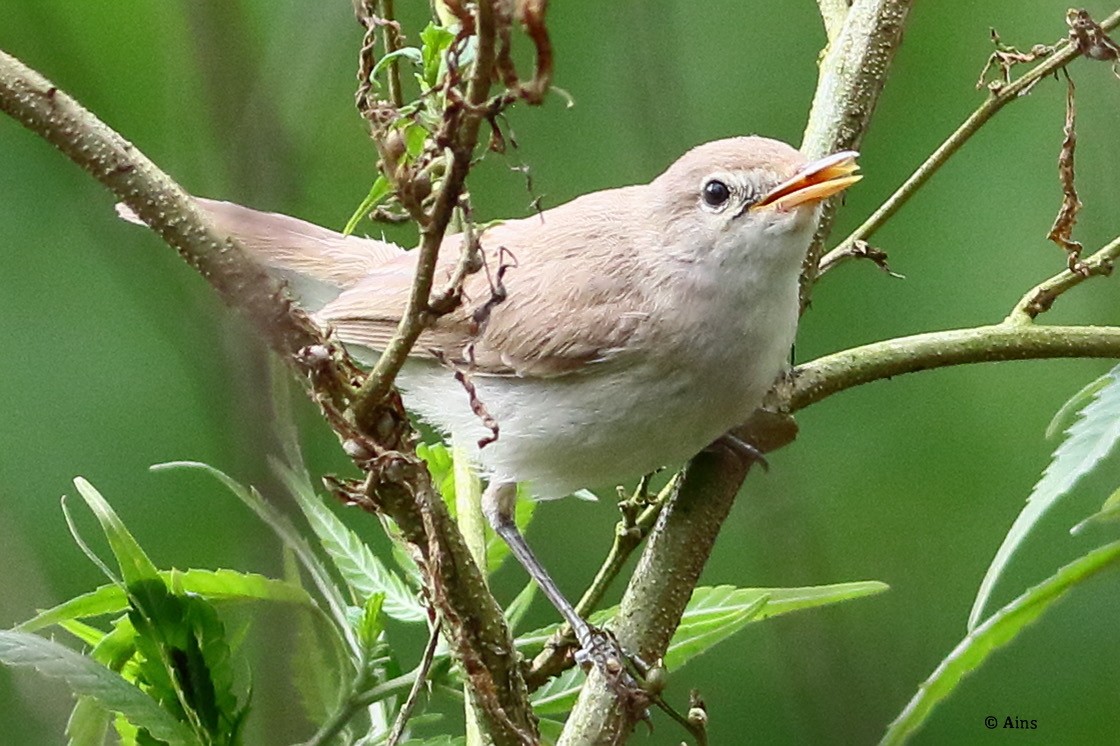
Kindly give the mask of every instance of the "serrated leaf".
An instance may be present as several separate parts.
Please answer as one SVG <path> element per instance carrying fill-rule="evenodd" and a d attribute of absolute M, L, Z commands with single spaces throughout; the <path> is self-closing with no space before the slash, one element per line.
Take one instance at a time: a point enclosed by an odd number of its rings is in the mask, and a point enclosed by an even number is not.
<path fill-rule="evenodd" d="M 360 653 L 360 647 L 353 635 L 346 617 L 346 605 L 331 575 L 287 517 L 265 501 L 256 490 L 246 488 L 221 471 L 202 462 L 179 461 L 154 465 L 149 469 L 156 471 L 179 469 L 200 470 L 216 479 L 266 524 L 293 553 L 310 577 L 316 588 L 326 602 L 331 616 L 335 623 L 331 628 L 347 646 L 356 658 Z"/>
<path fill-rule="evenodd" d="M 1064 403 L 1051 419 L 1046 428 L 1043 438 L 1050 440 L 1054 438 L 1065 428 L 1071 424 L 1079 408 L 1086 404 L 1103 388 L 1111 381 L 1111 373 L 1106 373 L 1085 386 Z"/>
<path fill-rule="evenodd" d="M 1039 617 L 1071 588 L 1099 572 L 1114 566 L 1120 559 L 1120 541 L 1095 550 L 1065 566 L 1052 576 L 997 611 L 969 633 L 938 666 L 888 729 L 881 742 L 882 746 L 904 743 L 928 718 L 935 706 L 955 689 L 963 677 L 981 665 L 991 652 L 1013 640 L 1020 631 Z"/>
<path fill-rule="evenodd" d="M 215 745 L 240 744 L 240 729 L 246 710 L 240 706 L 234 688 L 230 651 L 224 627 L 212 605 L 197 595 L 181 596 L 171 593 L 161 580 L 153 579 L 130 585 L 128 589 L 133 606 L 128 615 L 137 632 L 136 647 L 140 656 L 138 673 L 143 686 L 161 705 L 195 728 L 201 740 Z"/>
<path fill-rule="evenodd" d="M 793 588 L 736 588 L 732 586 L 700 587 L 695 589 L 665 656 L 664 665 L 671 670 L 675 670 L 693 658 L 752 622 L 790 612 L 862 597 L 887 590 L 889 586 L 873 581 Z M 586 676 L 577 668 L 572 668 L 548 682 L 534 693 L 531 699 L 535 712 L 540 715 L 566 713 L 574 704 Z M 516 644 L 520 650 L 536 650 L 543 646 L 559 628 L 559 623 L 518 638 Z M 592 614 L 589 620 L 594 626 L 603 626 L 617 613 L 617 606 Z"/>
<path fill-rule="evenodd" d="M 1070 529 L 1070 533 L 1075 535 L 1080 533 L 1091 524 L 1114 522 L 1120 520 L 1120 487 L 1107 498 L 1098 511 L 1080 522 Z"/>
<path fill-rule="evenodd" d="M 723 599 L 704 609 L 698 608 L 686 613 L 674 634 L 663 660 L 666 668 L 673 671 L 719 642 L 734 634 L 759 615 L 770 599 L 764 594 L 745 606 L 734 605 L 729 608 L 723 606 Z M 716 595 L 721 588 L 706 589 Z M 692 600 L 697 600 L 694 592 Z"/>
<path fill-rule="evenodd" d="M 81 477 L 76 477 L 73 481 L 80 495 L 97 518 L 120 568 L 123 580 L 127 584 L 157 577 L 157 569 L 104 498 L 88 481 Z"/>
<path fill-rule="evenodd" d="M 749 622 L 759 621 L 785 614 L 877 594 L 889 590 L 889 585 L 876 581 L 859 581 L 855 582 L 817 586 L 782 588 L 735 588 L 731 586 L 699 587 L 694 590 L 682 618 L 682 625 L 686 624 L 693 615 L 702 616 L 716 610 L 729 611 L 741 611 L 750 607 L 765 597 L 768 601 Z M 515 645 L 527 653 L 540 650 L 561 625 L 553 624 L 518 637 Z M 618 605 L 595 612 L 587 620 L 594 625 L 601 626 L 610 620 L 618 611 Z"/>
<path fill-rule="evenodd" d="M 194 593 L 214 602 L 268 601 L 314 605 L 313 599 L 299 586 L 253 573 L 244 573 L 228 569 L 204 570 L 193 569 L 185 571 L 158 571 L 158 576 L 177 592 Z M 42 612 L 15 628 L 25 631 L 33 631 L 71 619 L 86 618 L 124 611 L 128 606 L 127 594 L 119 586 L 106 584 Z"/>
<path fill-rule="evenodd" d="M 1067 431 L 1067 437 L 1057 448 L 1041 479 L 1035 486 L 1025 506 L 1013 523 L 985 574 L 969 615 L 968 628 L 975 629 L 996 584 L 1013 554 L 1026 536 L 1048 510 L 1075 485 L 1078 480 L 1106 457 L 1120 439 L 1120 366 L 1116 366 L 1104 377 L 1110 379 L 1094 393 L 1092 400 L 1080 411 L 1080 417 Z"/>
<path fill-rule="evenodd" d="M 130 721 L 146 729 L 154 736 L 173 746 L 192 746 L 198 742 L 188 728 L 159 706 L 156 702 L 116 673 L 89 658 L 59 644 L 30 633 L 15 631 L 0 631 L 0 662 L 10 666 L 34 668 L 46 677 L 63 680 L 76 694 L 92 697 L 108 710 L 122 713 Z"/>
<path fill-rule="evenodd" d="M 547 682 L 532 694 L 530 698 L 534 712 L 539 715 L 561 714 L 571 710 L 586 679 L 584 672 L 579 667 L 573 667 Z"/>
<path fill-rule="evenodd" d="M 358 638 L 366 651 L 372 651 L 378 643 L 378 639 L 384 629 L 383 619 L 381 614 L 386 594 L 378 592 L 371 595 L 365 602 L 357 628 Z"/>
<path fill-rule="evenodd" d="M 381 593 L 385 594 L 384 611 L 388 616 L 399 621 L 412 623 L 426 622 L 427 616 L 425 609 L 402 578 L 387 567 L 315 494 L 310 485 L 282 465 L 276 465 L 280 476 L 292 493 L 323 548 L 358 599 L 363 603 L 374 594 Z"/>

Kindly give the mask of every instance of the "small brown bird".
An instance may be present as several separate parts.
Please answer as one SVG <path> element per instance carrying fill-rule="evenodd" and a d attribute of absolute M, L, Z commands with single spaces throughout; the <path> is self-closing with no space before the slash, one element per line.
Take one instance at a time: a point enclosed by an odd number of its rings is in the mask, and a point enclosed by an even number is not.
<path fill-rule="evenodd" d="M 408 406 L 432 425 L 466 443 L 486 440 L 491 432 L 471 408 L 468 394 L 447 367 L 468 369 L 479 399 L 500 426 L 500 437 L 470 454 L 489 483 L 482 502 L 488 518 L 574 629 L 584 649 L 593 647 L 592 630 L 578 617 L 535 558 L 512 522 L 517 483 L 527 482 L 536 498 L 560 498 L 578 488 L 609 486 L 685 460 L 749 417 L 781 370 L 792 344 L 798 317 L 798 279 L 821 201 L 858 181 L 855 152 L 846 151 L 810 163 L 792 146 L 757 136 L 709 142 L 688 152 L 650 183 L 595 192 L 539 214 L 486 228 L 479 241 L 490 268 L 508 259 L 503 300 L 493 304 L 492 277 L 482 271 L 466 278 L 463 304 L 424 332 L 397 380 Z M 382 241 L 346 236 L 294 218 L 197 198 L 218 229 L 238 239 L 250 253 L 287 280 L 317 321 L 333 330 L 359 359 L 371 360 L 390 339 L 403 312 L 417 256 Z M 451 234 L 443 243 L 436 280 L 449 279 L 463 238 Z M 125 207 L 121 216 L 138 222 Z"/>

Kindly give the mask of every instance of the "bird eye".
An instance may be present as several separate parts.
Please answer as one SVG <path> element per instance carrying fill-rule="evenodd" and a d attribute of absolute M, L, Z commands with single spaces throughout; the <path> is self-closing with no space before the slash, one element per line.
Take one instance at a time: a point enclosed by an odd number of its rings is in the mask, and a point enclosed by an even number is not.
<path fill-rule="evenodd" d="M 723 182 L 719 180 L 714 179 L 705 183 L 702 188 L 702 197 L 703 201 L 707 206 L 715 208 L 722 207 L 729 201 L 731 194 L 729 187 Z"/>

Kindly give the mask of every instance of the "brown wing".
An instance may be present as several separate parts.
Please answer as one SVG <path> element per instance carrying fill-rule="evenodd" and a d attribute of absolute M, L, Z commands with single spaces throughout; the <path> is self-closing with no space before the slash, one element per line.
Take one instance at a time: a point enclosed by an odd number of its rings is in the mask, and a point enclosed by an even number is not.
<path fill-rule="evenodd" d="M 480 238 L 488 270 L 469 276 L 464 286 L 464 304 L 439 320 L 421 336 L 413 355 L 438 355 L 455 362 L 471 364 L 476 373 L 541 377 L 562 375 L 624 352 L 640 338 L 647 315 L 639 246 L 656 238 L 623 232 L 620 215 L 633 215 L 632 209 L 642 209 L 641 186 L 591 194 L 540 215 L 491 227 Z M 333 326 L 343 341 L 383 350 L 404 310 L 414 270 L 415 254 L 411 252 L 382 264 L 324 308 L 317 316 Z M 445 239 L 436 275 L 437 288 L 447 281 L 459 254 L 461 238 L 457 235 Z M 503 273 L 504 301 L 492 303 L 497 270 L 502 263 L 509 265 Z M 489 305 L 489 314 L 480 325 L 476 312 Z"/>

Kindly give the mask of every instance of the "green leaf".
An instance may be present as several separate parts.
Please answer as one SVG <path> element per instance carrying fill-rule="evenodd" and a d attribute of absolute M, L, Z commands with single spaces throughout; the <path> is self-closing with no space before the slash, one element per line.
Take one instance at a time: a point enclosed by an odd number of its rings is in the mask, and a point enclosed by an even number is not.
<path fill-rule="evenodd" d="M 544 744 L 551 746 L 558 742 L 562 733 L 565 723 L 561 721 L 553 719 L 541 717 L 538 723 L 540 733 Z"/>
<path fill-rule="evenodd" d="M 511 631 L 517 628 L 530 608 L 535 597 L 538 587 L 535 581 L 530 580 L 518 594 L 506 609 L 504 613 Z"/>
<path fill-rule="evenodd" d="M 445 52 L 455 40 L 455 35 L 445 27 L 431 23 L 419 34 L 422 45 L 422 71 L 423 81 L 427 88 L 432 88 L 438 83 Z"/>
<path fill-rule="evenodd" d="M 128 584 L 157 577 L 157 569 L 104 498 L 88 481 L 81 477 L 75 477 L 74 483 L 80 495 L 96 516 L 116 558 L 125 584 Z"/>
<path fill-rule="evenodd" d="M 121 673 L 130 682 L 135 682 L 135 670 L 130 672 L 127 668 L 136 651 L 135 645 L 136 631 L 126 614 L 113 621 L 111 631 L 105 634 L 89 654 L 91 658 L 113 670 Z M 131 669 L 136 669 L 134 664 Z"/>
<path fill-rule="evenodd" d="M 215 478 L 268 526 L 293 553 L 307 572 L 315 586 L 326 602 L 334 623 L 331 628 L 348 647 L 356 658 L 360 653 L 359 645 L 353 636 L 346 615 L 346 605 L 331 575 L 287 517 L 265 501 L 256 490 L 247 489 L 221 471 L 201 462 L 180 461 L 154 465 L 150 467 L 153 472 L 176 469 L 191 469 L 200 470 Z"/>
<path fill-rule="evenodd" d="M 1081 410 L 1079 419 L 1068 429 L 1066 440 L 1057 447 L 1050 463 L 1029 497 L 1027 504 L 1013 523 L 985 574 L 969 615 L 968 629 L 976 628 L 996 583 L 1019 545 L 1050 507 L 1069 491 L 1083 475 L 1092 470 L 1113 448 L 1120 438 L 1120 366 L 1116 366 L 1104 378 L 1109 379 L 1094 392 L 1092 400 Z"/>
<path fill-rule="evenodd" d="M 407 155 L 414 160 L 420 156 L 430 134 L 427 129 L 414 122 L 410 122 L 405 128 L 404 133 Z"/>
<path fill-rule="evenodd" d="M 194 593 L 215 602 L 268 601 L 314 605 L 313 599 L 301 588 L 287 582 L 252 573 L 243 573 L 229 569 L 207 570 L 159 571 L 157 576 L 178 593 Z M 42 612 L 15 628 L 25 631 L 33 631 L 68 620 L 92 617 L 124 611 L 129 606 L 126 591 L 119 586 L 106 584 Z"/>
<path fill-rule="evenodd" d="M 68 746 L 103 746 L 108 732 L 111 716 L 95 699 L 89 696 L 79 696 L 75 705 L 68 719 L 65 732 L 68 738 Z"/>
<path fill-rule="evenodd" d="M 361 220 L 386 198 L 393 191 L 389 182 L 382 174 L 375 180 L 368 193 L 352 215 L 343 230 L 343 235 L 348 236 L 352 234 Z"/>
<path fill-rule="evenodd" d="M 954 690 L 965 675 L 979 667 L 994 650 L 1010 642 L 1020 631 L 1046 611 L 1071 588 L 1120 561 L 1120 541 L 1095 550 L 1067 565 L 1042 583 L 1032 588 L 1009 604 L 996 612 L 974 629 L 946 656 L 887 730 L 881 744 L 902 744 L 921 727 L 937 704 Z"/>
<path fill-rule="evenodd" d="M 888 585 L 875 581 L 853 582 L 818 586 L 783 588 L 735 588 L 731 586 L 699 587 L 695 589 L 682 617 L 682 626 L 688 623 L 693 614 L 699 622 L 708 613 L 721 611 L 730 612 L 746 610 L 763 598 L 767 599 L 766 603 L 750 621 L 758 621 L 789 613 L 881 593 L 889 589 Z M 540 650 L 561 625 L 553 624 L 518 637 L 516 643 L 518 648 L 532 654 Z M 588 620 L 596 626 L 602 626 L 617 613 L 619 607 L 615 606 L 593 613 Z"/>
<path fill-rule="evenodd" d="M 1048 441 L 1054 438 L 1065 428 L 1071 424 L 1078 409 L 1084 405 L 1111 381 L 1111 373 L 1106 373 L 1085 386 L 1064 403 L 1048 424 L 1044 436 Z"/>
<path fill-rule="evenodd" d="M 119 675 L 93 660 L 59 644 L 28 633 L 16 631 L 0 631 L 0 663 L 17 667 L 32 667 L 45 676 L 64 681 L 76 694 L 91 697 L 108 710 L 121 713 L 133 723 L 142 726 L 155 737 L 173 746 L 198 744 L 190 730 L 139 689 L 126 681 Z"/>
<path fill-rule="evenodd" d="M 763 595 L 746 604 L 728 603 L 730 597 L 734 592 L 733 588 L 726 586 L 715 588 L 705 588 L 701 598 L 694 592 L 688 608 L 665 653 L 663 666 L 671 670 L 675 670 L 691 659 L 743 628 L 749 622 L 758 617 L 769 600 L 769 596 Z"/>
<path fill-rule="evenodd" d="M 412 623 L 427 622 L 426 611 L 405 581 L 385 565 L 315 494 L 310 484 L 282 465 L 274 463 L 281 478 L 292 493 L 325 551 L 358 599 L 363 603 L 373 595 L 381 593 L 385 594 L 384 611 L 388 616 L 399 621 Z"/>
<path fill-rule="evenodd" d="M 64 629 L 85 645 L 92 648 L 99 644 L 106 637 L 104 632 L 92 626 L 73 620 L 67 620 L 60 625 Z"/>
<path fill-rule="evenodd" d="M 290 657 L 291 670 L 301 672 L 292 679 L 309 722 L 318 723 L 325 721 L 338 706 L 345 678 L 341 671 L 347 663 L 337 645 L 332 650 L 338 654 L 332 661 L 322 639 L 319 625 L 315 624 L 317 617 L 309 610 L 297 615 L 297 630 Z M 300 582 L 298 566 L 294 554 L 289 548 L 285 548 L 283 556 L 284 577 L 294 584 Z"/>
<path fill-rule="evenodd" d="M 737 589 L 732 586 L 700 587 L 695 589 L 669 646 L 664 661 L 667 668 L 674 670 L 750 623 L 774 616 L 870 595 L 887 590 L 889 586 L 873 581 L 792 588 L 747 588 Z M 531 698 L 535 712 L 540 715 L 563 713 L 572 708 L 585 677 L 580 669 L 570 669 L 537 690 Z M 515 644 L 524 651 L 541 649 L 561 625 L 556 624 L 518 638 Z M 592 614 L 589 620 L 593 625 L 602 626 L 617 614 L 618 606 Z"/>
<path fill-rule="evenodd" d="M 575 703 L 586 676 L 580 668 L 575 667 L 565 671 L 558 676 L 550 680 L 533 693 L 530 699 L 535 713 L 539 715 L 561 714 L 570 711 Z"/>
<path fill-rule="evenodd" d="M 134 605 L 128 615 L 137 632 L 136 647 L 139 654 L 139 681 L 150 695 L 182 720 L 190 724 L 203 742 L 218 745 L 240 744 L 240 730 L 246 711 L 234 690 L 234 679 L 225 629 L 212 605 L 197 595 L 180 596 L 170 592 L 160 579 L 151 579 L 130 585 L 128 591 Z"/>
<path fill-rule="evenodd" d="M 428 444 L 422 443 L 417 445 L 416 451 L 418 456 L 424 461 L 432 478 L 432 482 L 448 505 L 450 511 L 454 511 L 455 499 L 453 464 L 451 452 L 447 446 L 441 443 Z"/>
<path fill-rule="evenodd" d="M 385 593 L 374 593 L 365 602 L 357 628 L 358 638 L 365 650 L 372 652 L 377 645 L 379 637 L 384 629 L 384 625 L 381 613 L 385 598 Z"/>
<path fill-rule="evenodd" d="M 405 59 L 418 66 L 422 64 L 423 60 L 422 51 L 414 47 L 402 47 L 382 56 L 371 71 L 369 75 L 370 82 L 376 82 L 376 77 L 383 67 L 384 67 L 393 60 Z"/>
<path fill-rule="evenodd" d="M 1074 526 L 1070 529 L 1070 533 L 1075 535 L 1081 533 L 1084 529 L 1090 525 L 1098 523 L 1114 522 L 1120 519 L 1120 487 L 1105 500 L 1099 511 L 1091 515 Z"/>

